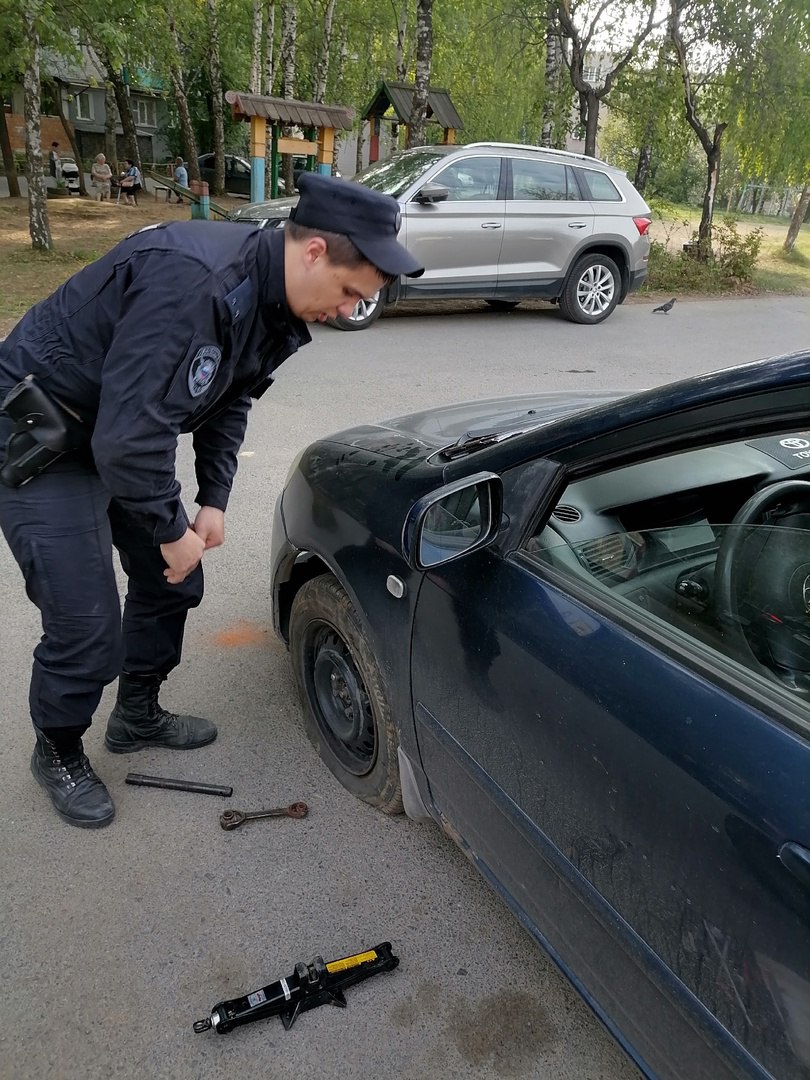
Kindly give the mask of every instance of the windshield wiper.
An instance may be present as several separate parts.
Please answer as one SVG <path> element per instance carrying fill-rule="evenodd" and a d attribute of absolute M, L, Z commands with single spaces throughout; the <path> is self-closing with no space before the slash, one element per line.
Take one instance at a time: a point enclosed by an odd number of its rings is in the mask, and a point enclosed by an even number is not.
<path fill-rule="evenodd" d="M 507 431 L 490 433 L 478 436 L 464 435 L 455 443 L 443 448 L 439 451 L 442 457 L 449 459 L 465 456 L 478 450 L 498 443 L 516 435 L 522 434 L 524 429 L 514 429 Z"/>

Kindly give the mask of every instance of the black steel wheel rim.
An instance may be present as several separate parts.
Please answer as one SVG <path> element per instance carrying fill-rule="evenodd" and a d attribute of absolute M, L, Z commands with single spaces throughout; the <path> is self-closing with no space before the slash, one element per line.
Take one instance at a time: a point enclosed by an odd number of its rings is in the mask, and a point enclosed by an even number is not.
<path fill-rule="evenodd" d="M 335 628 L 323 623 L 315 623 L 310 627 L 307 638 L 305 675 L 308 695 L 319 729 L 331 751 L 342 767 L 354 775 L 363 776 L 372 770 L 376 755 L 376 727 L 367 690 L 348 644 Z"/>

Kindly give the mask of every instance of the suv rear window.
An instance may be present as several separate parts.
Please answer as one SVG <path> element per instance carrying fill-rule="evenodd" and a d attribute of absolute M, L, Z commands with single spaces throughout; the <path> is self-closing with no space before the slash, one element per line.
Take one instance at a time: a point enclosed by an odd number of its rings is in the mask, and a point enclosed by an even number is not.
<path fill-rule="evenodd" d="M 513 200 L 555 201 L 580 200 L 582 197 L 577 188 L 573 176 L 564 164 L 519 158 L 511 158 L 513 183 Z"/>
<path fill-rule="evenodd" d="M 622 201 L 621 194 L 611 180 L 606 174 L 592 170 L 581 169 L 580 173 L 584 178 L 591 193 L 591 198 L 595 201 Z"/>

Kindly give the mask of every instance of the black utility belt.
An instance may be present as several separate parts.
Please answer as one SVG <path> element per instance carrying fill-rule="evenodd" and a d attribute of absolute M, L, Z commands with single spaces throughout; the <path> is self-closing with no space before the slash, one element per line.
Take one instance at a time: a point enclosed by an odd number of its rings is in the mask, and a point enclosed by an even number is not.
<path fill-rule="evenodd" d="M 7 487 L 18 488 L 41 473 L 64 454 L 89 444 L 93 432 L 72 409 L 48 394 L 36 381 L 31 374 L 10 391 L 0 405 L 0 409 L 16 423 L 5 447 L 5 460 L 0 471 L 0 479 Z"/>

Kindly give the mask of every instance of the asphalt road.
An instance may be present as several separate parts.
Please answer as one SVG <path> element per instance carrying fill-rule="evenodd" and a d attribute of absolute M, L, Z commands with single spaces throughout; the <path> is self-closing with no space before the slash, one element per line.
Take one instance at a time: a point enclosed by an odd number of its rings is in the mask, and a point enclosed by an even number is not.
<path fill-rule="evenodd" d="M 540 304 L 497 316 L 480 305 L 445 305 L 441 315 L 403 311 L 358 334 L 315 328 L 313 344 L 281 368 L 276 386 L 254 409 L 229 515 L 228 544 L 206 556 L 208 595 L 188 626 L 185 662 L 166 686 L 165 704 L 214 717 L 221 731 L 214 745 L 184 756 L 153 750 L 113 757 L 101 745 L 113 691 L 109 690 L 86 742 L 92 761 L 111 789 L 119 812 L 112 826 L 97 833 L 68 828 L 55 817 L 27 769 L 33 737 L 27 719 L 27 673 L 39 627 L 7 550 L 0 544 L 0 677 L 5 725 L 0 794 L 0 952 L 3 972 L 0 1077 L 10 1080 L 47 1076 L 67 1080 L 170 1078 L 377 1078 L 633 1080 L 638 1073 L 548 960 L 436 827 L 383 816 L 354 801 L 331 777 L 303 736 L 285 653 L 270 632 L 269 545 L 273 503 L 295 452 L 321 433 L 443 402 L 534 390 L 592 387 L 640 388 L 810 345 L 810 301 L 806 298 L 678 303 L 671 314 L 651 316 L 651 305 L 625 305 L 601 328 L 576 327 Z M 194 1034 L 190 1025 L 214 1004 L 287 974 L 298 960 L 339 957 L 388 938 L 401 958 L 401 968 L 349 991 L 349 1009 L 322 1008 L 304 1016 L 289 1034 L 273 1019 L 224 1036 Z M 231 834 L 220 830 L 217 817 L 225 806 L 250 809 L 300 799 L 310 803 L 309 819 L 256 822 Z M 234 785 L 231 801 L 124 785 L 128 770 Z M 189 447 L 182 445 L 179 471 L 193 494 Z"/>

